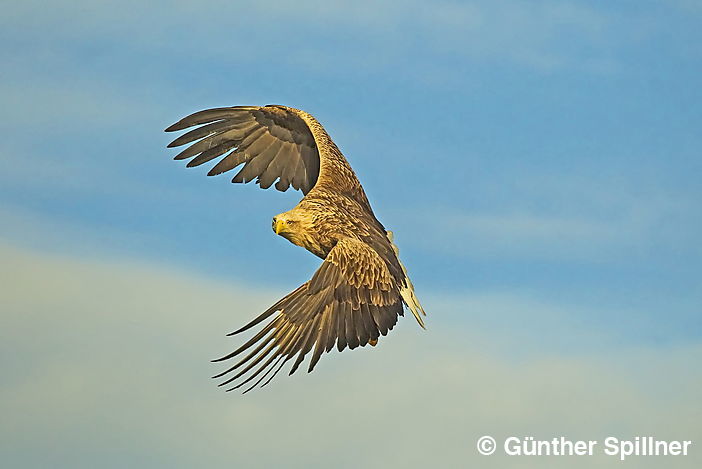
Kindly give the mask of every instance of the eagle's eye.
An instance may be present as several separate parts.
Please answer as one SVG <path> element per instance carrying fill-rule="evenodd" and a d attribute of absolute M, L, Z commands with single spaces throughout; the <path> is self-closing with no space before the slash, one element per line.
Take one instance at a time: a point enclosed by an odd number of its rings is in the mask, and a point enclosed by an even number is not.
<path fill-rule="evenodd" d="M 294 224 L 294 220 L 287 219 L 286 222 L 286 224 L 290 225 Z"/>

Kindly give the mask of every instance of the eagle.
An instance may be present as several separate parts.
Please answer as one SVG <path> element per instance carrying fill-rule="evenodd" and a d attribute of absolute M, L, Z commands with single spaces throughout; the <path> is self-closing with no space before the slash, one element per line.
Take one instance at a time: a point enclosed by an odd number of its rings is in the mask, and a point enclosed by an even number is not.
<path fill-rule="evenodd" d="M 189 145 L 175 156 L 176 160 L 190 159 L 186 167 L 194 167 L 220 157 L 207 175 L 218 175 L 243 165 L 233 178 L 232 183 L 256 182 L 264 190 L 275 184 L 276 190 L 285 191 L 291 186 L 305 195 L 294 208 L 272 218 L 272 227 L 274 232 L 324 260 L 310 279 L 244 326 L 228 335 L 235 335 L 259 326 L 260 330 L 234 351 L 213 361 L 220 362 L 248 353 L 229 368 L 213 377 L 225 379 L 218 385 L 229 385 L 228 391 L 245 386 L 244 394 L 257 386 L 268 384 L 288 361 L 295 359 L 289 371 L 291 376 L 311 351 L 308 372 L 312 371 L 323 353 L 328 352 L 336 345 L 338 351 L 376 344 L 380 336 L 384 336 L 394 327 L 405 306 L 410 310 L 421 327 L 426 328 L 422 316 L 426 314 L 415 295 L 413 285 L 402 262 L 392 235 L 375 216 L 365 193 L 349 163 L 320 123 L 308 112 L 280 105 L 238 106 L 209 109 L 191 114 L 167 128 L 166 132 L 180 131 L 194 127 L 171 142 L 168 148 Z"/>

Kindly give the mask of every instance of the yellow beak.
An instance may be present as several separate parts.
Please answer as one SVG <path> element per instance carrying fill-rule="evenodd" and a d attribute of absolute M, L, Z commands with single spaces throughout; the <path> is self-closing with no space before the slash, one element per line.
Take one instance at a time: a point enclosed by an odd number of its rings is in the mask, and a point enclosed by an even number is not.
<path fill-rule="evenodd" d="M 275 225 L 275 232 L 276 234 L 280 234 L 281 231 L 283 231 L 283 227 L 286 225 L 285 221 L 278 219 L 277 218 Z"/>

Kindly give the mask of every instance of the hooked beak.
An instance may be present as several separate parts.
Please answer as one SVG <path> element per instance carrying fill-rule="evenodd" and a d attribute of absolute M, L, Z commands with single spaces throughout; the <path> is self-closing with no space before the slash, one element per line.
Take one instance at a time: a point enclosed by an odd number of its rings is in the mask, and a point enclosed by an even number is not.
<path fill-rule="evenodd" d="M 282 230 L 283 232 L 283 228 L 285 225 L 285 221 L 283 220 L 278 219 L 274 219 L 273 228 L 276 234 L 278 235 Z"/>

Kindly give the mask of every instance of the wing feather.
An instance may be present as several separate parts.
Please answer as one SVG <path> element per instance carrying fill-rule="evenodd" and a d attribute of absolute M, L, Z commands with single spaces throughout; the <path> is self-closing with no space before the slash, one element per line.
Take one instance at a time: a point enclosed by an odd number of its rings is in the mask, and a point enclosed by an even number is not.
<path fill-rule="evenodd" d="M 307 114 L 295 109 L 279 106 L 240 106 L 225 108 L 218 108 L 197 112 L 168 127 L 166 131 L 179 131 L 194 126 L 201 126 L 185 133 L 171 142 L 167 147 L 174 147 L 191 144 L 176 156 L 178 160 L 196 157 L 187 166 L 192 167 L 214 159 L 232 148 L 237 148 L 214 166 L 207 175 L 216 175 L 230 170 L 243 163 L 247 163 L 246 171 L 241 171 L 233 178 L 233 182 L 249 182 L 255 179 L 266 189 L 280 178 L 276 188 L 281 191 L 287 190 L 291 185 L 306 194 L 316 184 L 320 166 L 320 155 L 316 140 L 305 118 Z M 280 151 L 270 154 L 265 151 L 278 141 Z"/>
<path fill-rule="evenodd" d="M 164 130 L 167 132 L 178 131 L 197 125 L 226 119 L 237 121 L 241 119 L 245 116 L 244 112 L 253 110 L 257 108 L 256 106 L 237 106 L 231 107 L 215 108 L 201 111 L 194 113 L 182 119 Z"/>
<path fill-rule="evenodd" d="M 255 158 L 249 156 L 247 163 L 237 175 L 233 178 L 232 182 L 248 182 L 264 173 L 272 161 L 282 150 L 283 142 L 278 141 L 267 148 Z"/>
<path fill-rule="evenodd" d="M 319 315 L 313 319 L 312 324 L 307 328 L 305 336 L 304 344 L 300 349 L 297 357 L 289 373 L 290 376 L 295 372 L 303 360 L 305 356 L 313 346 L 317 325 L 319 321 Z"/>
<path fill-rule="evenodd" d="M 321 315 L 321 325 L 318 329 L 317 335 L 314 346 L 314 351 L 308 367 L 308 372 L 311 372 L 314 368 L 326 346 L 327 334 L 329 327 L 330 316 L 329 311 L 329 304 Z"/>
<path fill-rule="evenodd" d="M 268 188 L 277 180 L 275 186 L 278 191 L 286 191 L 290 186 L 306 194 L 315 186 L 323 187 L 326 191 L 340 193 L 355 199 L 372 213 L 370 206 L 363 190 L 348 162 L 316 119 L 306 112 L 284 106 L 271 105 L 267 106 L 239 106 L 211 109 L 198 112 L 184 118 L 167 128 L 168 132 L 184 130 L 196 126 L 171 142 L 168 147 L 190 145 L 174 157 L 179 160 L 194 158 L 187 166 L 194 167 L 214 159 L 234 148 L 207 173 L 211 176 L 229 171 L 246 162 L 246 167 L 233 178 L 231 182 L 246 183 L 255 180 L 264 188 Z M 284 144 L 272 161 L 266 151 L 271 145 L 271 140 Z M 265 162 L 256 164 L 260 158 Z"/>
<path fill-rule="evenodd" d="M 342 352 L 348 345 L 345 332 L 345 325 L 346 317 L 350 309 L 350 304 L 347 302 L 341 302 L 336 312 L 337 316 L 337 325 L 336 329 L 337 333 L 337 351 Z"/>
<path fill-rule="evenodd" d="M 234 390 L 248 384 L 247 392 L 254 387 L 267 384 L 280 370 L 285 363 L 294 358 L 289 374 L 293 374 L 311 351 L 308 372 L 313 370 L 325 352 L 329 352 L 336 344 L 339 351 L 367 345 L 371 339 L 376 339 L 394 325 L 403 308 L 398 286 L 383 259 L 368 245 L 361 241 L 349 238 L 340 240 L 310 280 L 277 302 L 270 308 L 235 333 L 246 331 L 269 318 L 269 323 L 238 349 L 219 360 L 229 359 L 245 351 L 246 355 L 230 368 L 215 377 L 225 379 L 220 385 L 232 385 Z M 389 296 L 378 295 L 382 288 L 390 292 Z M 374 299 L 380 299 L 379 303 L 373 303 Z"/>
<path fill-rule="evenodd" d="M 216 133 L 220 133 L 225 131 L 230 130 L 238 125 L 239 121 L 230 119 L 226 121 L 218 121 L 199 127 L 184 134 L 170 143 L 167 147 L 170 148 L 177 147 L 200 139 Z"/>
<path fill-rule="evenodd" d="M 244 153 L 240 153 L 235 151 L 231 151 L 225 158 L 221 160 L 208 172 L 207 176 L 212 176 L 220 174 L 229 171 L 243 163 L 245 163 L 250 157 Z"/>
<path fill-rule="evenodd" d="M 359 346 L 359 341 L 354 322 L 354 309 L 351 309 L 351 311 L 348 311 L 345 320 L 345 326 L 346 336 L 347 342 L 349 349 L 353 350 Z"/>
<path fill-rule="evenodd" d="M 229 151 L 236 146 L 231 141 L 227 141 L 223 143 L 208 150 L 204 151 L 194 158 L 187 163 L 186 167 L 192 167 L 200 165 L 213 159 Z"/>

